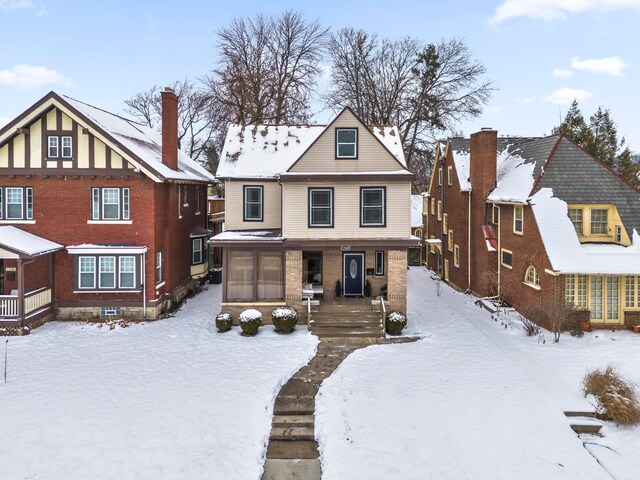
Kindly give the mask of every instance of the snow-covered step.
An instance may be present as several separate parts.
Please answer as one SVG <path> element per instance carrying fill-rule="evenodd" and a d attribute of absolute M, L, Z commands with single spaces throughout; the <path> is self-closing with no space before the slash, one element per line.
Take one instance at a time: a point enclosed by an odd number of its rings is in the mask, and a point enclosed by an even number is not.
<path fill-rule="evenodd" d="M 592 417 L 582 417 L 574 416 L 572 417 L 568 417 L 569 425 L 573 431 L 579 434 L 591 434 L 595 435 L 599 434 L 603 424 L 596 419 Z"/>

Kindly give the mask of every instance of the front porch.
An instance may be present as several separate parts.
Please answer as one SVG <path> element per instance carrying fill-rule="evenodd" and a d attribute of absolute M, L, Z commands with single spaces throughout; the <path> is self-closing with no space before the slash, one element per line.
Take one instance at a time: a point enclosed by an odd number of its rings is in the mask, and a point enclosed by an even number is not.
<path fill-rule="evenodd" d="M 31 329 L 43 323 L 53 314 L 54 302 L 53 288 L 54 284 L 54 253 L 64 248 L 58 244 L 11 226 L 0 227 L 0 334 L 11 335 L 27 335 Z"/>

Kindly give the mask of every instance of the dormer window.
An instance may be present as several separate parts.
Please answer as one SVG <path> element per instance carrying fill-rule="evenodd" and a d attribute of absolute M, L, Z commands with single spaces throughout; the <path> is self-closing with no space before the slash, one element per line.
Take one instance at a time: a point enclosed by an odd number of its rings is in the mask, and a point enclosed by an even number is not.
<path fill-rule="evenodd" d="M 583 233 L 583 209 L 579 208 L 569 208 L 568 211 L 569 218 L 570 218 L 576 232 L 580 237 Z"/>
<path fill-rule="evenodd" d="M 336 128 L 336 158 L 341 159 L 357 159 L 357 148 L 358 132 L 357 128 Z"/>
<path fill-rule="evenodd" d="M 595 209 L 591 209 L 591 213 L 590 230 L 592 235 L 608 235 L 608 209 L 597 209 L 593 208 Z"/>

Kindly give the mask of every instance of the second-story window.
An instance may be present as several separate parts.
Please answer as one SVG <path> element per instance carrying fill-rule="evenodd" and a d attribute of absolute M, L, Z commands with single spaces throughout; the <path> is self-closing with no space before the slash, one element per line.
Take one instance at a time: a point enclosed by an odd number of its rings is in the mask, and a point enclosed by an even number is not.
<path fill-rule="evenodd" d="M 591 213 L 590 230 L 592 235 L 608 235 L 608 209 L 591 209 Z"/>
<path fill-rule="evenodd" d="M 47 154 L 48 158 L 72 158 L 73 144 L 71 136 L 58 136 L 52 135 L 48 137 L 48 147 Z"/>
<path fill-rule="evenodd" d="M 579 208 L 568 208 L 568 215 L 572 223 L 577 234 L 580 236 L 583 234 L 583 209 Z"/>
<path fill-rule="evenodd" d="M 244 221 L 263 221 L 263 186 L 244 186 Z"/>
<path fill-rule="evenodd" d="M 33 187 L 0 187 L 0 220 L 33 220 Z"/>
<path fill-rule="evenodd" d="M 309 227 L 333 227 L 333 189 L 329 188 L 309 188 Z"/>
<path fill-rule="evenodd" d="M 383 187 L 361 187 L 361 195 L 360 208 L 361 206 L 360 220 L 361 226 L 385 226 L 385 193 L 386 189 Z"/>
<path fill-rule="evenodd" d="M 353 159 L 357 158 L 357 150 L 358 132 L 357 128 L 338 128 L 336 131 L 336 158 L 341 159 Z"/>
<path fill-rule="evenodd" d="M 111 187 L 106 187 L 100 188 L 96 187 L 92 189 L 92 220 L 130 220 L 130 193 L 129 188 Z"/>
<path fill-rule="evenodd" d="M 514 212 L 513 229 L 514 233 L 521 234 L 523 233 L 523 205 L 514 205 Z"/>

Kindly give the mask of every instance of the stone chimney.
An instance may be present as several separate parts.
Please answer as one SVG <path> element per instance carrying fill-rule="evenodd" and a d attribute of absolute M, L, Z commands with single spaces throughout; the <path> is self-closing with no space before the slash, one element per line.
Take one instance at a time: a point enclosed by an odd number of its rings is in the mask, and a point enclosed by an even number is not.
<path fill-rule="evenodd" d="M 166 87 L 161 93 L 162 105 L 162 157 L 163 163 L 174 170 L 178 170 L 178 99 L 173 89 Z"/>
<path fill-rule="evenodd" d="M 484 200 L 488 194 L 494 187 L 496 183 L 497 155 L 497 131 L 490 128 L 483 128 L 478 132 L 472 134 L 470 138 L 470 177 L 472 188 L 474 193 L 474 197 Z"/>

